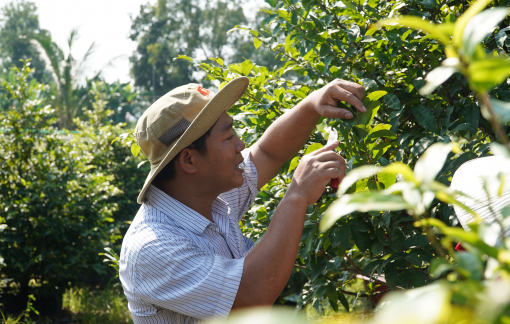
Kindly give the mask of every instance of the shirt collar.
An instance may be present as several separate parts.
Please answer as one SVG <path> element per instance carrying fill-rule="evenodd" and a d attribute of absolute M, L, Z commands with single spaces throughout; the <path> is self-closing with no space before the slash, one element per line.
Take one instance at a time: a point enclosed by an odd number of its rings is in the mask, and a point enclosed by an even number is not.
<path fill-rule="evenodd" d="M 197 234 L 202 234 L 209 225 L 216 225 L 194 210 L 183 204 L 174 198 L 168 195 L 153 185 L 150 185 L 148 190 L 146 204 L 157 209 L 172 219 L 182 228 L 190 232 Z M 230 211 L 228 204 L 218 197 L 213 203 L 213 213 L 224 212 L 229 213 Z"/>

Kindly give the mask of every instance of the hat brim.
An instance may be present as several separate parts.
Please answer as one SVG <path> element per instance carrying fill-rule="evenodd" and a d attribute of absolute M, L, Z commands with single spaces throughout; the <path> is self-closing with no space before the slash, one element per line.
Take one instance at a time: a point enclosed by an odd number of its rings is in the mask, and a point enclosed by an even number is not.
<path fill-rule="evenodd" d="M 233 104 L 238 101 L 245 92 L 249 84 L 249 78 L 245 77 L 240 77 L 230 81 L 208 102 L 186 130 L 174 143 L 162 161 L 157 165 L 151 165 L 151 169 L 137 200 L 141 205 L 146 199 L 147 192 L 150 185 L 154 179 L 158 174 L 179 152 L 190 145 L 196 140 L 205 134 L 217 121 L 223 112 L 231 108 Z"/>

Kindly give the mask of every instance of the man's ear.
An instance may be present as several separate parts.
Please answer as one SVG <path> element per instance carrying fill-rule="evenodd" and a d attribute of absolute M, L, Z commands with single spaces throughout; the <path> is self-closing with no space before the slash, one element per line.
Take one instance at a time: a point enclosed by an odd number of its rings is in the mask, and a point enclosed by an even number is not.
<path fill-rule="evenodd" d="M 178 163 L 180 167 L 184 172 L 188 174 L 192 174 L 197 172 L 196 157 L 197 151 L 191 149 L 185 148 L 178 154 Z"/>

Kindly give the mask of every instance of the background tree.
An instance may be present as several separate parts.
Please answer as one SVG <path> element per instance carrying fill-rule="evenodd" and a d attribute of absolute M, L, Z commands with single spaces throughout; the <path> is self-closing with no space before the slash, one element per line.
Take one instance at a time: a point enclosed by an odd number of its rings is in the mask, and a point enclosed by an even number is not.
<path fill-rule="evenodd" d="M 136 86 L 147 92 L 152 92 L 153 67 L 154 67 L 156 88 L 155 92 L 158 97 L 178 86 L 191 82 L 196 82 L 203 74 L 183 60 L 173 61 L 180 55 L 203 59 L 211 57 L 221 57 L 227 61 L 238 60 L 255 57 L 267 61 L 269 65 L 277 64 L 272 53 L 268 51 L 255 53 L 249 39 L 237 33 L 227 35 L 228 31 L 235 25 L 246 25 L 250 23 L 243 13 L 241 0 L 232 0 L 224 1 L 218 0 L 205 2 L 196 0 L 160 0 L 155 4 L 148 4 L 141 6 L 139 15 L 133 19 L 130 38 L 139 43 L 131 58 L 132 72 Z"/>
<path fill-rule="evenodd" d="M 21 0 L 19 1 L 12 1 L 0 9 L 1 15 L 0 21 L 2 22 L 0 28 L 0 57 L 3 73 L 7 73 L 9 69 L 13 64 L 20 68 L 24 65 L 19 59 L 31 59 L 33 69 L 34 67 L 33 77 L 40 81 L 46 81 L 50 78 L 46 71 L 44 60 L 40 57 L 36 48 L 30 41 L 29 35 L 37 34 L 38 35 L 48 35 L 47 31 L 40 29 L 36 5 L 32 1 Z"/>
<path fill-rule="evenodd" d="M 46 67 L 51 71 L 55 93 L 55 99 L 53 106 L 58 110 L 58 120 L 59 128 L 65 128 L 70 129 L 72 124 L 72 120 L 77 114 L 83 103 L 85 96 L 79 96 L 77 80 L 83 75 L 86 63 L 90 56 L 93 52 L 95 44 L 91 44 L 81 60 L 75 59 L 72 53 L 73 46 L 78 37 L 78 32 L 76 29 L 71 31 L 67 41 L 69 54 L 65 58 L 64 51 L 52 40 L 50 35 L 33 34 L 29 36 L 38 51 L 46 60 L 50 64 Z M 93 79 L 101 72 L 98 72 Z"/>

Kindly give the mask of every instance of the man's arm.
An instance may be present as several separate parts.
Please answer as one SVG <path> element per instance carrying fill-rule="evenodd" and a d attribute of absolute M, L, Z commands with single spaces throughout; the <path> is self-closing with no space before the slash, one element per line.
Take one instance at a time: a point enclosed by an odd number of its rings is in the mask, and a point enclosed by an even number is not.
<path fill-rule="evenodd" d="M 244 262 L 242 277 L 232 309 L 255 306 L 272 305 L 288 281 L 295 263 L 304 224 L 307 207 L 319 199 L 327 183 L 333 178 L 342 179 L 345 174 L 345 162 L 342 157 L 332 150 L 338 145 L 337 141 L 304 157 L 295 172 L 289 189 L 280 203 L 267 230 L 262 239 L 246 258 Z"/>
<path fill-rule="evenodd" d="M 364 96 L 363 87 L 358 84 L 337 79 L 311 94 L 292 109 L 280 117 L 270 126 L 257 143 L 254 144 L 250 150 L 251 158 L 257 169 L 258 175 L 258 190 L 273 177 L 282 165 L 299 151 L 305 143 L 321 116 L 333 118 L 351 119 L 352 115 L 348 110 L 337 108 L 338 101 L 344 101 L 355 107 L 362 112 L 367 112 L 361 101 Z"/>

